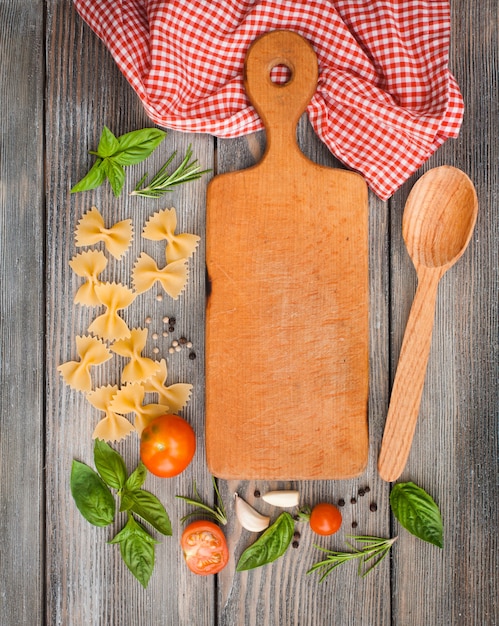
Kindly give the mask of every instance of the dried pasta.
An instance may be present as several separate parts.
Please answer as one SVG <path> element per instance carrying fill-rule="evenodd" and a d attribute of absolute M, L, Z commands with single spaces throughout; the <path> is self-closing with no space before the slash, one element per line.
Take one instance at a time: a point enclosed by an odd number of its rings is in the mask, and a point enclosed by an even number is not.
<path fill-rule="evenodd" d="M 76 336 L 77 351 L 80 361 L 70 361 L 58 366 L 58 370 L 61 374 L 65 382 L 72 388 L 79 391 L 89 392 L 92 388 L 91 368 L 99 365 L 107 361 L 112 358 L 112 354 L 105 344 L 99 338 L 86 335 L 86 336 Z"/>
<path fill-rule="evenodd" d="M 107 265 L 108 261 L 106 257 L 102 251 L 92 250 L 88 250 L 73 257 L 69 263 L 74 272 L 79 276 L 88 279 L 79 288 L 75 295 L 74 300 L 75 303 L 92 307 L 100 305 L 100 301 L 95 292 L 95 287 L 99 282 L 98 278 L 99 274 L 103 272 Z"/>
<path fill-rule="evenodd" d="M 199 236 L 187 233 L 175 234 L 177 223 L 177 217 L 175 208 L 165 209 L 154 214 L 146 223 L 143 229 L 142 237 L 151 240 L 156 241 L 167 240 L 166 255 L 167 264 L 183 258 L 188 259 L 193 253 L 200 240 Z"/>
<path fill-rule="evenodd" d="M 114 396 L 110 403 L 110 408 L 113 412 L 124 415 L 134 413 L 135 417 L 134 425 L 139 437 L 144 428 L 155 418 L 165 414 L 169 413 L 169 407 L 161 404 L 151 404 L 143 405 L 145 390 L 144 386 L 140 383 L 129 383 L 121 388 Z"/>
<path fill-rule="evenodd" d="M 157 282 L 159 282 L 167 294 L 176 300 L 187 284 L 188 272 L 186 259 L 180 259 L 167 264 L 164 268 L 159 269 L 154 259 L 144 252 L 138 258 L 134 266 L 132 273 L 132 279 L 134 287 L 137 293 L 142 293 L 148 290 Z"/>
<path fill-rule="evenodd" d="M 119 441 L 127 437 L 135 428 L 127 418 L 114 412 L 110 408 L 110 403 L 112 399 L 118 391 L 118 385 L 107 385 L 98 388 L 87 394 L 87 398 L 90 404 L 95 408 L 105 413 L 105 416 L 99 421 L 94 430 L 92 437 L 94 439 L 101 439 L 105 441 Z"/>
<path fill-rule="evenodd" d="M 95 319 L 89 327 L 89 331 L 102 338 L 111 341 L 130 337 L 130 330 L 124 320 L 118 315 L 118 311 L 125 308 L 131 304 L 137 295 L 126 286 L 119 283 L 106 283 L 95 284 L 95 292 L 100 303 L 106 307 L 106 311 Z"/>
<path fill-rule="evenodd" d="M 118 259 L 123 255 L 130 245 L 133 238 L 133 231 L 132 220 L 128 219 L 118 222 L 109 228 L 105 227 L 104 219 L 99 211 L 96 207 L 92 207 L 80 220 L 75 231 L 75 241 L 77 247 L 88 246 L 94 245 L 102 241 L 110 254 L 114 257 Z"/>
<path fill-rule="evenodd" d="M 113 352 L 130 360 L 124 367 L 122 371 L 121 380 L 124 383 L 133 383 L 145 381 L 153 376 L 160 368 L 160 363 L 149 358 L 141 356 L 141 353 L 146 344 L 148 333 L 148 329 L 131 329 L 130 337 L 114 342 L 110 347 Z"/>
<path fill-rule="evenodd" d="M 168 406 L 171 412 L 175 413 L 182 409 L 187 403 L 191 394 L 193 385 L 184 383 L 178 383 L 168 386 L 165 385 L 167 377 L 167 364 L 165 359 L 160 360 L 160 367 L 156 373 L 144 383 L 146 392 L 154 392 L 158 394 L 159 402 Z"/>

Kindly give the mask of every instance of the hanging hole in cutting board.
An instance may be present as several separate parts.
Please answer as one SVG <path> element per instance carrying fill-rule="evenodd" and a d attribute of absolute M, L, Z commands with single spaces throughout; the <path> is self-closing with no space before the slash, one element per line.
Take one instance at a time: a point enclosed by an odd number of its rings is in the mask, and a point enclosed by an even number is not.
<path fill-rule="evenodd" d="M 284 86 L 288 84 L 291 80 L 293 75 L 292 70 L 289 66 L 284 63 L 277 63 L 271 68 L 270 75 L 271 82 L 277 85 Z"/>

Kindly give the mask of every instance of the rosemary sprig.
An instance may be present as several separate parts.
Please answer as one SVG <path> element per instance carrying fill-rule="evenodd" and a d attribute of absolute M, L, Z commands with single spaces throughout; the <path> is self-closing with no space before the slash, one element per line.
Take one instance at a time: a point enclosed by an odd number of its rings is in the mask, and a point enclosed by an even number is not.
<path fill-rule="evenodd" d="M 158 198 L 171 191 L 176 186 L 198 179 L 211 170 L 200 170 L 197 159 L 191 160 L 192 156 L 192 148 L 190 144 L 185 156 L 181 163 L 172 173 L 168 173 L 167 170 L 177 154 L 176 150 L 167 161 L 145 186 L 149 174 L 147 173 L 140 179 L 135 188 L 130 194 L 143 197 L 152 198 Z"/>
<path fill-rule="evenodd" d="M 213 484 L 217 497 L 217 505 L 211 507 L 203 502 L 197 490 L 196 482 L 193 483 L 193 487 L 195 498 L 196 499 L 178 495 L 176 497 L 186 502 L 191 505 L 197 508 L 180 519 L 181 523 L 183 523 L 190 518 L 197 515 L 206 515 L 214 519 L 222 525 L 226 525 L 228 520 L 227 519 L 226 511 L 218 487 L 214 478 L 212 477 Z"/>
<path fill-rule="evenodd" d="M 307 574 L 320 570 L 322 573 L 320 580 L 321 583 L 335 568 L 348 561 L 358 559 L 358 575 L 364 577 L 376 567 L 383 560 L 390 550 L 397 537 L 389 539 L 367 536 L 354 536 L 348 535 L 349 538 L 354 540 L 361 544 L 366 544 L 359 548 L 355 547 L 350 541 L 345 542 L 354 552 L 344 552 L 329 550 L 316 545 L 315 547 L 328 555 L 326 559 L 317 563 L 308 570 Z M 367 569 L 366 565 L 371 562 Z"/>

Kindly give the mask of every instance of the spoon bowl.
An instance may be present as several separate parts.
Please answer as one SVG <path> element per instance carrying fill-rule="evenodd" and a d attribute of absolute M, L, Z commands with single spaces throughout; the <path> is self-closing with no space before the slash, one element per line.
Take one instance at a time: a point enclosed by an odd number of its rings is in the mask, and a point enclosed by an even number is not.
<path fill-rule="evenodd" d="M 430 170 L 415 184 L 408 198 L 404 211 L 402 233 L 410 256 L 416 268 L 423 266 L 431 268 L 439 268 L 445 271 L 461 257 L 467 247 L 475 225 L 478 205 L 476 194 L 473 184 L 467 175 L 459 169 L 449 166 L 441 166 Z"/>
<path fill-rule="evenodd" d="M 443 166 L 430 170 L 420 178 L 411 191 L 404 211 L 402 231 L 404 240 L 418 276 L 418 285 L 405 332 L 390 402 L 378 463 L 378 471 L 384 480 L 392 482 L 398 478 L 404 469 L 410 450 L 417 420 L 430 349 L 438 286 L 441 276 L 462 256 L 468 245 L 477 219 L 478 203 L 473 183 L 465 173 L 455 167 Z"/>

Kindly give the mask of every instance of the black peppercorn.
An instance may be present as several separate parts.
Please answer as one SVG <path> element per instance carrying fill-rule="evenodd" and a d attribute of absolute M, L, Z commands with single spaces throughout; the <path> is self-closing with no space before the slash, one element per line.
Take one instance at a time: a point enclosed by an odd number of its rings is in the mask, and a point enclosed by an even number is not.
<path fill-rule="evenodd" d="M 293 541 L 292 543 L 292 547 L 296 549 L 297 548 L 299 547 L 299 542 L 297 541 Z"/>
<path fill-rule="evenodd" d="M 377 504 L 373 502 L 373 503 L 370 504 L 370 511 L 375 512 L 377 511 Z"/>
<path fill-rule="evenodd" d="M 361 488 L 359 488 L 358 493 L 359 496 L 362 497 L 365 495 L 365 490 Z"/>
<path fill-rule="evenodd" d="M 189 355 L 189 359 L 192 360 L 196 359 L 196 353 L 194 352 L 190 352 Z"/>
<path fill-rule="evenodd" d="M 299 531 L 295 531 L 293 536 L 295 540 L 296 539 L 300 539 L 301 537 L 301 533 Z"/>
<path fill-rule="evenodd" d="M 259 498 L 261 495 L 260 491 L 259 490 L 255 490 L 254 492 L 254 496 L 255 498 Z"/>
<path fill-rule="evenodd" d="M 366 493 L 370 492 L 370 488 L 371 487 L 367 486 L 364 488 L 364 492 Z"/>
<path fill-rule="evenodd" d="M 351 504 L 356 504 L 357 501 L 355 497 L 352 497 L 350 501 Z"/>
<path fill-rule="evenodd" d="M 341 497 L 338 501 L 338 506 L 341 507 L 345 506 L 345 500 L 342 498 Z"/>
<path fill-rule="evenodd" d="M 356 521 L 353 521 L 351 525 L 352 528 L 357 528 L 358 524 Z"/>

